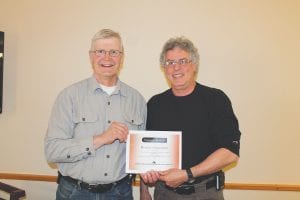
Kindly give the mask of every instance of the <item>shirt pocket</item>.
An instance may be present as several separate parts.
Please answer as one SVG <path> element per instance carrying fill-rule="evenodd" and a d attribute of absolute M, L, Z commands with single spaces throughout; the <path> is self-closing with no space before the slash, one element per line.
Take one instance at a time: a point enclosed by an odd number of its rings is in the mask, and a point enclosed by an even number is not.
<path fill-rule="evenodd" d="M 136 114 L 128 114 L 124 113 L 123 116 L 124 119 L 126 124 L 127 125 L 129 130 L 138 130 L 142 128 L 143 126 L 144 121 L 142 117 Z"/>
<path fill-rule="evenodd" d="M 99 130 L 99 125 L 98 121 L 99 119 L 96 113 L 82 113 L 78 112 L 80 113 L 74 113 L 73 115 L 74 131 L 75 137 L 82 137 L 91 136 L 97 133 L 98 128 Z"/>

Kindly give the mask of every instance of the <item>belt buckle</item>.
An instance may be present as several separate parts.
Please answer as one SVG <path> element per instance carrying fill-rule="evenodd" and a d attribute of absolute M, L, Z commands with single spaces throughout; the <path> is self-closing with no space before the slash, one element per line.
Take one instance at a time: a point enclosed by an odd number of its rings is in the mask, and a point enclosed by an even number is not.
<path fill-rule="evenodd" d="M 184 186 L 180 186 L 174 189 L 173 191 L 174 191 L 178 194 L 185 195 L 189 195 L 193 193 L 195 193 L 195 187 L 192 185 L 182 185 Z"/>
<path fill-rule="evenodd" d="M 96 193 L 97 192 L 96 187 L 98 185 L 88 184 L 88 186 L 89 187 L 85 188 L 91 192 Z"/>
<path fill-rule="evenodd" d="M 113 185 L 114 184 L 105 184 L 101 185 L 101 184 L 97 186 L 97 188 L 98 192 L 103 193 L 108 191 L 111 190 L 111 189 Z"/>
<path fill-rule="evenodd" d="M 95 183 L 95 185 L 89 184 L 86 189 L 93 193 L 103 193 L 109 191 L 112 187 L 112 185 L 110 184 L 100 184 L 96 185 Z"/>
<path fill-rule="evenodd" d="M 124 181 L 130 180 L 131 181 L 132 176 L 127 176 L 125 177 L 119 181 L 107 184 L 89 184 L 79 181 L 81 182 L 78 182 L 79 185 L 83 188 L 84 188 L 93 193 L 103 193 L 108 191 L 112 189 L 111 188 L 123 182 Z"/>

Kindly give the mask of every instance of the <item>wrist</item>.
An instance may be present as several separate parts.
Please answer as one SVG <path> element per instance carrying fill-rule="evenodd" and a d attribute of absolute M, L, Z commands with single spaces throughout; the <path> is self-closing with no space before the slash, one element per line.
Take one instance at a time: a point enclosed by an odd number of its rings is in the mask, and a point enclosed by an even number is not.
<path fill-rule="evenodd" d="M 195 178 L 192 172 L 191 168 L 187 168 L 189 169 L 186 169 L 187 181 L 189 183 L 193 183 L 195 180 Z"/>
<path fill-rule="evenodd" d="M 93 143 L 94 149 L 98 149 L 99 148 L 105 144 L 105 142 L 102 135 L 96 135 L 94 136 L 93 137 Z"/>

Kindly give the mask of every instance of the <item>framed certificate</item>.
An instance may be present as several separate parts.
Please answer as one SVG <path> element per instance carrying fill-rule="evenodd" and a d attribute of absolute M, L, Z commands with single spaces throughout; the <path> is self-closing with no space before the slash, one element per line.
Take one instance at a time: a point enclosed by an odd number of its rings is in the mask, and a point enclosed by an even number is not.
<path fill-rule="evenodd" d="M 181 169 L 181 157 L 182 135 L 181 131 L 138 131 L 131 130 L 129 133 L 126 144 L 126 173 L 144 173 L 151 170 L 159 171 L 166 170 L 172 168 L 176 168 Z"/>

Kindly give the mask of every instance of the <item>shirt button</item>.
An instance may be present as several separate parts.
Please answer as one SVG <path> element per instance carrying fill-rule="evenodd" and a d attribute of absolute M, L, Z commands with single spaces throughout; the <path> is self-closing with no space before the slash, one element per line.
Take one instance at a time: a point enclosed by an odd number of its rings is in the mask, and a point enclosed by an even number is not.
<path fill-rule="evenodd" d="M 109 119 L 108 121 L 109 125 L 111 122 Z"/>
<path fill-rule="evenodd" d="M 70 158 L 70 155 L 67 155 L 67 158 Z"/>
<path fill-rule="evenodd" d="M 89 148 L 87 146 L 86 151 L 89 151 Z"/>
<path fill-rule="evenodd" d="M 85 118 L 82 118 L 82 121 L 85 121 Z"/>
<path fill-rule="evenodd" d="M 104 176 L 107 176 L 109 174 L 105 173 L 104 172 Z"/>
<path fill-rule="evenodd" d="M 110 155 L 106 155 L 106 158 L 110 158 Z"/>
<path fill-rule="evenodd" d="M 88 155 L 91 155 L 91 152 L 88 152 Z"/>
<path fill-rule="evenodd" d="M 110 105 L 110 102 L 107 102 L 108 105 Z"/>

